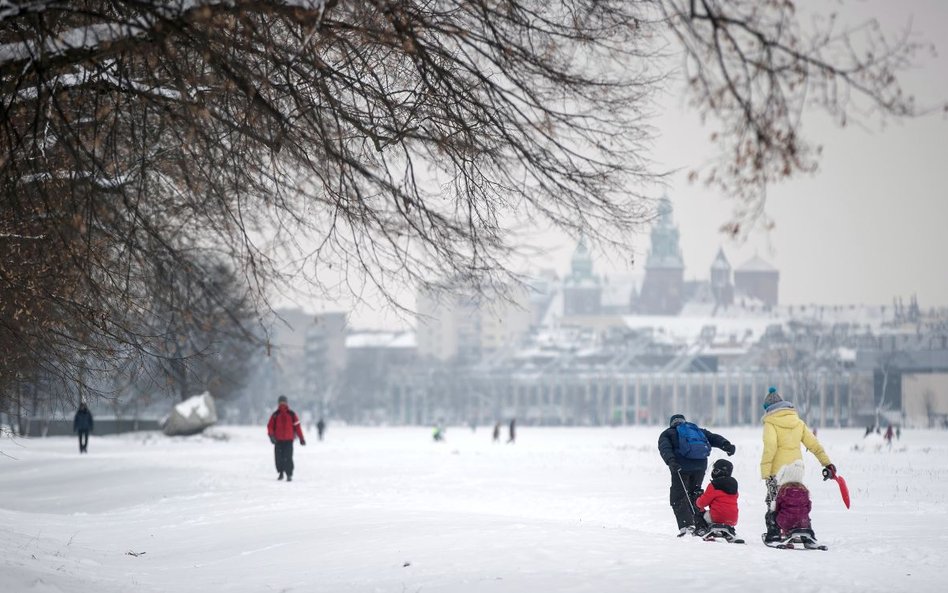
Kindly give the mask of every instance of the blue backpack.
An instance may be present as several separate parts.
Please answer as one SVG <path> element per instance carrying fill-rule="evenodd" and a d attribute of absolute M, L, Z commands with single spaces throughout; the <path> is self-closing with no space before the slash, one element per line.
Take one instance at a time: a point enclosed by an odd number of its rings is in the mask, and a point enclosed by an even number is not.
<path fill-rule="evenodd" d="M 709 455 L 711 451 L 711 446 L 704 432 L 696 425 L 690 422 L 683 422 L 677 425 L 678 441 L 678 447 L 677 454 L 682 457 L 688 459 L 706 459 Z"/>

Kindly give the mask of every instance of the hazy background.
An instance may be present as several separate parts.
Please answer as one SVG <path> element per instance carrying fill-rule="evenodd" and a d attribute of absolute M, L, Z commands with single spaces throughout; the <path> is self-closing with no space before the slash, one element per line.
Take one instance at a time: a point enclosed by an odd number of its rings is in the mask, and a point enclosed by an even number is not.
<path fill-rule="evenodd" d="M 869 114 L 841 129 L 819 112 L 809 114 L 801 129 L 808 140 L 824 147 L 818 172 L 769 188 L 766 212 L 775 225 L 770 229 L 758 228 L 742 239 L 732 239 L 718 230 L 732 215 L 734 203 L 716 189 L 688 181 L 688 172 L 711 162 L 717 152 L 709 137 L 713 129 L 702 126 L 698 114 L 684 102 L 681 83 L 671 82 L 663 94 L 655 120 L 655 142 L 652 156 L 657 171 L 675 171 L 667 180 L 666 196 L 672 201 L 681 238 L 686 280 L 704 278 L 720 245 L 735 268 L 758 253 L 780 270 L 780 304 L 888 304 L 894 296 L 917 294 L 921 308 L 948 305 L 948 278 L 942 258 L 948 249 L 948 114 L 936 108 L 948 98 L 948 2 L 941 0 L 801 0 L 800 8 L 839 13 L 840 22 L 855 26 L 875 16 L 891 36 L 911 25 L 915 37 L 934 43 L 938 52 L 918 55 L 919 66 L 903 74 L 904 90 L 917 98 L 919 105 L 932 105 L 936 112 L 910 121 L 881 123 Z M 310 312 L 350 310 L 349 324 L 358 327 L 396 327 L 410 324 L 410 317 L 397 315 L 383 305 L 352 303 L 343 287 L 328 298 L 280 296 L 276 305 L 297 305 Z M 646 231 L 634 240 L 634 265 L 630 253 L 595 253 L 597 274 L 641 274 L 650 241 Z M 561 275 L 567 272 L 575 241 L 558 231 L 539 229 L 537 242 L 546 252 L 533 267 L 554 268 Z M 408 287 L 397 297 L 410 308 L 414 302 L 414 288 Z M 365 293 L 364 299 L 374 304 L 373 294 Z"/>

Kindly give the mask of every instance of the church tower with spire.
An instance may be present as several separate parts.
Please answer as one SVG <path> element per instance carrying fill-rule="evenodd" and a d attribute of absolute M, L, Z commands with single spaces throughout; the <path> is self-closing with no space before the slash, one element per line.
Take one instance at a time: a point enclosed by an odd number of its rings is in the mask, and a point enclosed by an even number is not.
<path fill-rule="evenodd" d="M 733 303 L 734 295 L 734 289 L 731 278 L 732 274 L 732 268 L 724 253 L 723 248 L 719 248 L 717 255 L 711 265 L 710 274 L 710 285 L 712 294 L 716 308 L 725 308 L 729 306 Z"/>
<path fill-rule="evenodd" d="M 571 261 L 571 273 L 564 279 L 563 292 L 563 310 L 564 316 L 579 315 L 598 315 L 601 311 L 602 288 L 599 278 L 593 274 L 593 268 L 592 255 L 586 244 L 584 237 L 580 237 Z"/>
<path fill-rule="evenodd" d="M 666 197 L 661 200 L 658 210 L 658 219 L 651 232 L 651 249 L 646 261 L 644 279 L 638 305 L 641 313 L 652 315 L 676 315 L 681 311 L 683 303 L 684 273 L 684 265 L 679 244 L 679 231 L 673 220 L 671 201 Z"/>

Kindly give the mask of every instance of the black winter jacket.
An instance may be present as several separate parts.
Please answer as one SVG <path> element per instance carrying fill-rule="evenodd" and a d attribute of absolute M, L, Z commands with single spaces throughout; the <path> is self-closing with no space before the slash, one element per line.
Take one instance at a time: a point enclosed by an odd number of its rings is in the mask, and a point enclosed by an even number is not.
<path fill-rule="evenodd" d="M 93 418 L 91 412 L 87 409 L 79 409 L 76 413 L 74 420 L 74 432 L 91 432 L 93 429 Z"/>
<path fill-rule="evenodd" d="M 676 461 L 683 471 L 706 471 L 707 467 L 707 459 L 690 459 L 682 457 L 677 454 L 679 440 L 676 427 L 670 427 L 663 431 L 658 440 L 658 446 L 659 452 L 664 462 L 668 464 L 673 461 Z M 702 430 L 707 438 L 711 446 L 721 449 L 729 448 L 730 444 L 728 440 L 721 436 L 702 428 Z"/>

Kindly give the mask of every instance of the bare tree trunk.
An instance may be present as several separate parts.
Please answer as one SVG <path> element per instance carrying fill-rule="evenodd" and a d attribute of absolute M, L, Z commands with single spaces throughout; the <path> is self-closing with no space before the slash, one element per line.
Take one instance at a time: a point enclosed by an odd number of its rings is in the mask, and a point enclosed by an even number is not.
<path fill-rule="evenodd" d="M 875 411 L 875 426 L 877 429 L 880 425 L 880 419 L 881 411 L 887 399 L 887 387 L 889 371 L 887 367 L 883 366 L 882 370 L 883 376 L 882 392 Z"/>
<path fill-rule="evenodd" d="M 18 436 L 23 436 L 23 432 L 22 403 L 22 383 L 18 383 L 17 387 L 16 406 L 16 432 Z"/>

